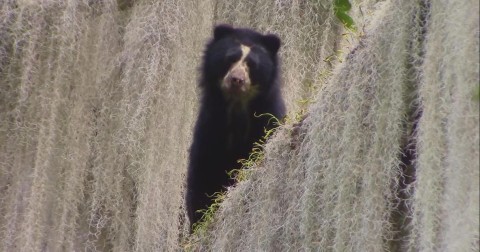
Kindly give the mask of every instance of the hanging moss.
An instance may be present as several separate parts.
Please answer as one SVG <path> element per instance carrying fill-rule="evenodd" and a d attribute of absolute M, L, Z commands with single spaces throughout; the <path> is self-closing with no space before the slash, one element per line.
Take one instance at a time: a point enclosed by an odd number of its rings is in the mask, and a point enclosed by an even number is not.
<path fill-rule="evenodd" d="M 184 249 L 195 251 L 290 251 L 294 250 L 379 251 L 479 251 L 479 106 L 472 94 L 479 84 L 479 16 L 479 2 L 473 0 L 347 1 L 352 8 L 343 9 L 355 22 L 356 30 L 348 30 L 338 20 L 339 9 L 335 1 L 169 1 L 7 0 L 0 4 L 0 251 L 176 251 Z M 203 48 L 214 23 L 227 23 L 279 34 L 282 39 L 281 51 L 283 90 L 290 118 L 303 113 L 302 122 L 287 121 L 266 143 L 259 162 L 249 162 L 248 176 L 227 192 L 204 232 L 190 237 L 183 207 L 185 174 L 192 129 L 197 107 L 197 69 Z"/>

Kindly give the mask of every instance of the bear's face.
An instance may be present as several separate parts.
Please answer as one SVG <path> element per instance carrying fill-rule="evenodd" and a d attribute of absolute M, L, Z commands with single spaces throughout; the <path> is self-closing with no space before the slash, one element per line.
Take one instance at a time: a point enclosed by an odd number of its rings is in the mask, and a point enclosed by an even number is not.
<path fill-rule="evenodd" d="M 213 40 L 208 44 L 204 59 L 204 72 L 205 84 L 211 88 L 219 88 L 227 101 L 248 101 L 260 93 L 267 93 L 269 88 L 273 85 L 276 77 L 277 53 L 280 46 L 280 41 L 278 37 L 274 35 L 263 35 L 254 31 L 246 29 L 236 29 L 227 25 L 220 25 L 215 28 Z"/>
<path fill-rule="evenodd" d="M 228 97 L 233 97 L 231 98 L 240 97 L 254 95 L 255 91 L 255 87 L 258 85 L 253 86 L 250 77 L 250 66 L 255 64 L 252 59 L 247 60 L 247 57 L 251 58 L 252 57 L 250 54 L 251 48 L 248 46 L 240 44 L 240 52 L 237 47 L 231 49 L 229 53 L 227 50 L 226 60 L 230 67 L 227 72 L 223 78 L 220 82 L 220 87 L 224 94 Z"/>

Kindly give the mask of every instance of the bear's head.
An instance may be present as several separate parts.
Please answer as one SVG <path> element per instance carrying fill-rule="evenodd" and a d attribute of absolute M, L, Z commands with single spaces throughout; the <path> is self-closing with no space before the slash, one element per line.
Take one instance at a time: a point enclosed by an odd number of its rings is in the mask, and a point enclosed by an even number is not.
<path fill-rule="evenodd" d="M 277 53 L 280 47 L 280 39 L 275 35 L 270 34 L 264 35 L 249 29 L 235 28 L 228 25 L 219 25 L 214 28 L 213 38 L 208 45 L 204 57 L 203 68 L 204 80 L 202 85 L 208 89 L 219 89 L 222 93 L 227 101 L 248 101 L 260 94 L 267 94 L 269 90 L 276 84 L 277 72 Z"/>

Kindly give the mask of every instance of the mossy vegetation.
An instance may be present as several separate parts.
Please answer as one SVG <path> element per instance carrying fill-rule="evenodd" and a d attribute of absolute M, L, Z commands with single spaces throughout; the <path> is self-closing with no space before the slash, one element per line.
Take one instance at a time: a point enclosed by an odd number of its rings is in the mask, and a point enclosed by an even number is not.
<path fill-rule="evenodd" d="M 346 28 L 336 13 L 335 1 L 142 1 L 115 1 L 5 0 L 0 5 L 0 251 L 282 251 L 296 250 L 375 251 L 479 251 L 479 102 L 471 93 L 479 94 L 479 15 L 479 3 L 475 0 L 349 1 L 348 15 L 354 20 L 355 31 Z M 200 225 L 194 235 L 189 235 L 183 206 L 185 173 L 193 123 L 197 110 L 197 69 L 201 53 L 214 23 L 227 23 L 279 34 L 283 42 L 281 51 L 283 91 L 290 117 L 243 163 L 248 167 L 236 175 L 240 182 L 207 211 L 207 225 Z M 402 158 L 409 142 L 415 142 L 415 154 L 410 156 L 414 176 L 407 186 L 402 185 L 411 174 L 404 169 Z M 400 211 L 397 223 L 392 223 L 392 214 Z M 417 111 L 412 112 L 412 96 Z"/>

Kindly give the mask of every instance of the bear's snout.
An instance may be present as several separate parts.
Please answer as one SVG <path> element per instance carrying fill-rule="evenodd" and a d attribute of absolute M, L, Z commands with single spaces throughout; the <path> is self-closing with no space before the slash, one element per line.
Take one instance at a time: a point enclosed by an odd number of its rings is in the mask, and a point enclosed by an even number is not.
<path fill-rule="evenodd" d="M 229 93 L 236 94 L 240 94 L 244 93 L 248 91 L 250 86 L 250 79 L 248 73 L 247 68 L 244 64 L 240 64 L 235 67 L 234 67 L 229 71 L 225 77 L 222 85 L 224 90 Z"/>
<path fill-rule="evenodd" d="M 230 74 L 229 79 L 230 88 L 237 89 L 241 89 L 244 84 L 245 86 L 246 78 L 245 73 L 239 69 L 236 69 Z"/>

